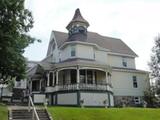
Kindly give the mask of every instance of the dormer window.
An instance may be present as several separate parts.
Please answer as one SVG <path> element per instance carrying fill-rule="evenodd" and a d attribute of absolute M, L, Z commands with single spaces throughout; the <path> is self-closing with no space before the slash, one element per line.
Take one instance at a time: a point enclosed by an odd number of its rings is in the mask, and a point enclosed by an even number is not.
<path fill-rule="evenodd" d="M 75 46 L 71 46 L 71 57 L 74 57 L 76 54 Z"/>
<path fill-rule="evenodd" d="M 127 67 L 127 60 L 124 56 L 122 59 L 122 63 L 123 67 Z"/>

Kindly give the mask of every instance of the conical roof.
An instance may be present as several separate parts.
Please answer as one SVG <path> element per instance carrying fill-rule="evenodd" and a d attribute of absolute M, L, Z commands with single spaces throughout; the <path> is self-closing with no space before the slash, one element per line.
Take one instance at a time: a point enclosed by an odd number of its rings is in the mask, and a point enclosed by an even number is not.
<path fill-rule="evenodd" d="M 85 20 L 82 16 L 80 12 L 79 8 L 77 8 L 73 17 L 69 24 L 68 24 L 66 28 L 69 29 L 70 25 L 71 25 L 75 22 L 78 22 L 85 23 L 88 28 L 89 25 L 88 21 Z"/>

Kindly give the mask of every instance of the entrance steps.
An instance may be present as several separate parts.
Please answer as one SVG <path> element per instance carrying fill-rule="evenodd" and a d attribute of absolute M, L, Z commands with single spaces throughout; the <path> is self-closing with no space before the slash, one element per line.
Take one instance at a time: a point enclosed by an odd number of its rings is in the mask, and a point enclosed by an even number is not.
<path fill-rule="evenodd" d="M 10 106 L 9 109 L 9 120 L 36 120 L 35 116 L 33 119 L 33 114 L 32 107 L 30 112 L 28 111 L 28 107 L 24 106 Z M 51 118 L 46 110 L 47 109 L 37 108 L 36 110 L 38 114 L 40 120 L 51 120 Z"/>

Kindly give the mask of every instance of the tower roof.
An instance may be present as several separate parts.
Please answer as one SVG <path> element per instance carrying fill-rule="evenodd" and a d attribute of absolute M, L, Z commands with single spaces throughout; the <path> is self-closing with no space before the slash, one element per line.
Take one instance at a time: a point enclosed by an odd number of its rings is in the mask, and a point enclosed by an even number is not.
<path fill-rule="evenodd" d="M 73 17 L 69 24 L 68 24 L 66 28 L 69 29 L 69 28 L 73 23 L 78 22 L 85 23 L 88 28 L 89 24 L 88 21 L 85 20 L 82 16 L 80 12 L 79 8 L 77 8 Z"/>

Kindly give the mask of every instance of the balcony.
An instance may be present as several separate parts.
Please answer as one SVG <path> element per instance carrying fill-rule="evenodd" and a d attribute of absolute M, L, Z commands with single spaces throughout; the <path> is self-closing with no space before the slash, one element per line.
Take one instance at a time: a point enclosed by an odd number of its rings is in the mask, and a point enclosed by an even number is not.
<path fill-rule="evenodd" d="M 46 91 L 47 93 L 50 92 L 62 91 L 75 90 L 81 90 L 92 91 L 90 90 L 97 91 L 111 91 L 112 93 L 112 86 L 108 84 L 87 84 L 81 83 L 79 84 L 70 84 L 62 85 L 50 86 L 46 87 Z"/>

